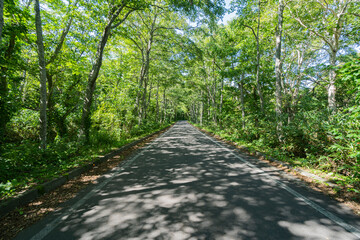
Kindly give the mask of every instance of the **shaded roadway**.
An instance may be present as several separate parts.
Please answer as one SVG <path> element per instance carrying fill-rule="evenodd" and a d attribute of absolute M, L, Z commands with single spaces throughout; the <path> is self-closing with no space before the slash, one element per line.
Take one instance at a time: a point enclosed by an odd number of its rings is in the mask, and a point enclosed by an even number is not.
<path fill-rule="evenodd" d="M 355 235 L 360 226 L 360 218 L 352 214 L 350 210 L 321 194 L 308 189 L 290 176 L 251 157 L 238 153 L 234 154 L 233 149 L 217 142 L 201 133 L 185 121 L 181 121 L 158 138 L 146 148 L 131 157 L 121 167 L 106 175 L 96 188 L 89 188 L 67 204 L 65 209 L 49 216 L 20 234 L 17 239 L 48 239 L 360 239 Z M 312 207 L 297 196 L 279 186 L 279 182 L 300 194 L 352 228 L 356 232 L 351 233 Z M 251 162 L 250 166 L 246 161 Z"/>

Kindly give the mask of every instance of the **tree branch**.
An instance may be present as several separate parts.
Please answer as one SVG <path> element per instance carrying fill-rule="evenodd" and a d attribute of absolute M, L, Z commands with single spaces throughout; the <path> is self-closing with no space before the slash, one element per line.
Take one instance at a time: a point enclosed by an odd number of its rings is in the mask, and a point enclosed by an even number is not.
<path fill-rule="evenodd" d="M 288 8 L 290 12 L 294 17 L 294 18 L 299 24 L 313 33 L 317 36 L 325 41 L 329 46 L 333 51 L 334 49 L 334 47 L 330 40 L 328 39 L 324 36 L 320 34 L 320 33 L 309 27 L 298 17 L 295 16 L 291 10 L 289 6 Z"/>
<path fill-rule="evenodd" d="M 130 9 L 120 21 L 112 26 L 111 29 L 115 29 L 116 28 L 124 22 L 130 14 L 136 10 L 137 9 Z"/>
<path fill-rule="evenodd" d="M 243 24 L 243 26 L 248 28 L 251 29 L 255 38 L 258 39 L 258 37 L 256 33 L 255 32 L 255 31 L 251 26 Z"/>
<path fill-rule="evenodd" d="M 73 19 L 73 17 L 70 17 L 69 21 L 66 26 L 63 30 L 57 45 L 56 48 L 54 52 L 47 63 L 45 64 L 48 65 L 54 61 L 57 57 L 60 52 L 61 49 L 67 35 L 71 26 Z"/>

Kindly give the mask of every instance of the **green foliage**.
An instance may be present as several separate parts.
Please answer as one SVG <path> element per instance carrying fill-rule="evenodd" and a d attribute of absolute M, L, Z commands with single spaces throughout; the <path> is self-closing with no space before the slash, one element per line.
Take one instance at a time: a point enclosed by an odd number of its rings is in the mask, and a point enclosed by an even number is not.
<path fill-rule="evenodd" d="M 350 4 L 341 24 L 337 24 L 334 13 L 340 9 L 340 1 L 329 1 L 330 8 L 323 8 L 317 3 L 307 1 L 289 2 L 284 12 L 282 59 L 283 63 L 282 84 L 282 113 L 278 119 L 275 114 L 274 37 L 276 28 L 278 1 L 233 0 L 231 9 L 237 12 L 237 16 L 227 25 L 217 24 L 217 18 L 224 14 L 224 1 L 149 1 L 145 0 L 125 1 L 130 9 L 135 9 L 118 28 L 112 29 L 101 59 L 102 65 L 96 83 L 90 87 L 94 89 L 93 102 L 90 108 L 90 141 L 85 145 L 81 138 L 82 112 L 88 79 L 98 55 L 98 45 L 106 25 L 108 15 L 119 1 L 109 2 L 95 0 L 83 1 L 43 1 L 42 6 L 47 82 L 48 149 L 44 152 L 39 149 L 39 76 L 33 7 L 25 5 L 30 1 L 6 0 L 4 12 L 4 28 L 0 45 L 0 191 L 3 197 L 11 195 L 16 191 L 44 181 L 90 161 L 95 156 L 122 145 L 132 139 L 153 131 L 175 120 L 184 119 L 200 124 L 232 141 L 246 145 L 253 151 L 258 150 L 290 163 L 333 172 L 342 176 L 341 181 L 355 185 L 348 191 L 358 191 L 358 187 L 350 178 L 359 179 L 360 61 L 354 49 L 358 44 L 359 21 L 354 14 L 359 14 L 359 4 L 355 1 Z M 343 26 L 339 40 L 336 97 L 338 112 L 334 115 L 327 110 L 329 75 L 336 68 L 328 60 L 329 41 L 336 26 Z M 256 76 L 258 55 L 260 63 L 259 81 Z M 260 107 L 260 94 L 264 99 L 264 112 Z M 114 22 L 114 26 L 124 17 L 123 13 Z M 190 26 L 190 21 L 196 21 L 197 27 Z"/>
<path fill-rule="evenodd" d="M 5 198 L 10 197 L 18 191 L 25 188 L 44 182 L 61 175 L 73 168 L 81 166 L 94 160 L 94 158 L 110 151 L 115 148 L 121 147 L 129 142 L 167 126 L 169 124 L 149 124 L 137 129 L 125 138 L 120 138 L 105 129 L 91 131 L 91 140 L 87 146 L 78 141 L 73 141 L 67 138 L 58 138 L 52 143 L 48 147 L 45 152 L 38 148 L 38 142 L 30 141 L 26 141 L 19 145 L 9 143 L 2 146 L 0 160 L 0 198 Z"/>

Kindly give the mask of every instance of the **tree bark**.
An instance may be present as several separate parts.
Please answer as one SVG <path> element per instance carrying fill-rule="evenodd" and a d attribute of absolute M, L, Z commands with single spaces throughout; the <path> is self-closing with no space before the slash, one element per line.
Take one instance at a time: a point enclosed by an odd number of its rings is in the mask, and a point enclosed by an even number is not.
<path fill-rule="evenodd" d="M 69 31 L 73 21 L 73 17 L 71 16 L 66 26 L 63 30 L 59 40 L 55 49 L 52 56 L 51 56 L 49 60 L 46 64 L 47 65 L 55 61 L 61 50 L 66 37 Z"/>
<path fill-rule="evenodd" d="M 282 112 L 282 91 L 281 87 L 282 79 L 282 66 L 281 55 L 282 35 L 283 17 L 284 5 L 283 0 L 279 0 L 278 13 L 278 22 L 276 32 L 276 46 L 275 63 L 276 85 L 275 97 L 276 99 L 276 106 L 275 110 L 276 114 L 277 130 L 278 139 L 281 140 L 282 124 L 281 116 Z"/>
<path fill-rule="evenodd" d="M 150 105 L 151 98 L 152 86 L 152 81 L 151 83 L 149 79 L 148 78 L 148 82 L 150 82 L 148 97 L 148 98 L 145 105 L 144 118 L 146 119 L 147 117 L 148 109 Z"/>
<path fill-rule="evenodd" d="M 213 59 L 213 86 L 212 103 L 212 108 L 213 118 L 213 122 L 214 122 L 216 126 L 217 124 L 217 110 L 216 93 L 217 89 L 216 84 L 215 65 L 215 59 Z"/>
<path fill-rule="evenodd" d="M 146 107 L 146 99 L 147 83 L 149 71 L 150 63 L 150 56 L 154 37 L 155 31 L 156 31 L 155 26 L 158 14 L 155 10 L 155 14 L 149 30 L 149 37 L 147 41 L 146 48 L 141 49 L 142 53 L 142 63 L 143 61 L 142 67 L 140 73 L 138 98 L 141 96 L 141 101 L 140 99 L 138 99 L 139 103 L 138 106 L 139 106 L 138 111 L 138 124 L 140 125 L 145 115 Z M 142 86 L 144 82 L 144 89 L 142 89 Z M 140 101 L 142 102 L 141 104 Z"/>
<path fill-rule="evenodd" d="M 160 121 L 159 120 L 159 80 L 158 78 L 157 85 L 156 100 L 156 122 Z"/>
<path fill-rule="evenodd" d="M 165 105 L 167 105 L 166 100 L 166 88 L 164 88 L 163 97 L 163 119 L 162 123 L 166 121 L 166 110 L 167 106 Z"/>
<path fill-rule="evenodd" d="M 245 107 L 244 98 L 243 83 L 244 77 L 242 74 L 240 81 L 239 83 L 238 81 L 238 86 L 240 90 L 240 101 L 241 105 L 242 119 L 242 128 L 245 129 Z"/>
<path fill-rule="evenodd" d="M 2 31 L 4 23 L 3 13 L 4 1 L 5 0 L 0 0 L 0 42 L 1 44 L 2 36 Z"/>
<path fill-rule="evenodd" d="M 335 82 L 336 74 L 335 70 L 336 62 L 336 53 L 338 52 L 332 51 L 330 54 L 330 65 L 331 67 L 329 77 L 328 97 L 328 106 L 330 111 L 332 112 L 336 112 L 337 107 L 336 106 L 336 97 L 335 99 L 336 93 L 336 89 Z"/>
<path fill-rule="evenodd" d="M 256 77 L 257 91 L 259 96 L 260 102 L 260 108 L 262 113 L 264 113 L 264 101 L 261 88 L 260 81 L 260 57 L 261 59 L 260 50 L 260 45 L 259 41 L 260 35 L 260 29 L 261 11 L 261 1 L 259 0 L 258 3 L 259 12 L 258 13 L 258 22 L 256 38 L 257 46 L 257 54 L 256 73 Z"/>
<path fill-rule="evenodd" d="M 104 30 L 101 38 L 97 48 L 96 58 L 88 77 L 88 82 L 85 94 L 82 112 L 82 124 L 81 128 L 80 135 L 85 137 L 85 142 L 89 142 L 89 134 L 91 123 L 90 115 L 92 100 L 93 102 L 93 95 L 96 85 L 96 80 L 97 80 L 102 63 L 103 55 L 106 44 L 111 32 L 112 28 L 117 27 L 124 22 L 129 15 L 135 10 L 133 9 L 129 10 L 125 15 L 118 23 L 113 26 L 112 25 L 116 19 L 125 7 L 128 2 L 124 2 L 120 5 L 117 8 L 111 15 Z"/>
<path fill-rule="evenodd" d="M 223 102 L 223 90 L 224 84 L 224 80 L 222 77 L 221 84 L 221 88 L 220 103 L 220 110 L 219 108 L 220 116 L 222 114 Z"/>
<path fill-rule="evenodd" d="M 336 4 L 340 4 L 335 7 L 335 10 L 330 8 L 328 4 L 324 5 L 321 5 L 324 11 L 329 11 L 328 17 L 332 14 L 336 21 L 331 20 L 328 24 L 335 23 L 333 28 L 325 34 L 323 34 L 317 30 L 308 26 L 306 22 L 298 16 L 294 15 L 295 20 L 302 26 L 306 28 L 313 33 L 327 44 L 329 48 L 330 64 L 331 67 L 329 75 L 328 96 L 328 108 L 332 113 L 336 112 L 336 89 L 335 82 L 336 74 L 335 70 L 336 62 L 336 55 L 340 48 L 340 39 L 343 28 L 344 17 L 347 13 L 349 5 L 354 1 L 345 1 L 336 1 Z M 290 13 L 292 9 L 289 7 Z"/>
<path fill-rule="evenodd" d="M 37 41 L 36 41 L 38 49 L 38 55 L 40 74 L 40 126 L 41 124 L 40 131 L 41 149 L 45 150 L 47 141 L 47 118 L 46 114 L 47 104 L 47 93 L 46 84 L 47 80 L 46 75 L 46 69 L 45 54 L 43 42 L 43 37 L 41 17 L 40 10 L 40 5 L 39 0 L 35 0 L 35 17 L 36 31 Z"/>
<path fill-rule="evenodd" d="M 201 103 L 200 118 L 200 125 L 203 125 L 204 108 L 203 92 L 204 91 L 201 91 Z"/>

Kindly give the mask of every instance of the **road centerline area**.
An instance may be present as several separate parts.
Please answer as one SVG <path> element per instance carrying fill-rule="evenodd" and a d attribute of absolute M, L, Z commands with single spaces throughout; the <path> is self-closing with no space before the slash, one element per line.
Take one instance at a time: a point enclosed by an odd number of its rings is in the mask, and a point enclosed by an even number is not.
<path fill-rule="evenodd" d="M 360 219 L 348 210 L 325 196 L 311 192 L 283 179 L 279 180 L 272 172 L 279 171 L 257 163 L 200 132 L 185 121 L 180 121 L 135 155 L 108 174 L 106 178 L 72 205 L 55 216 L 50 216 L 19 234 L 17 239 L 300 239 L 360 239 L 359 231 Z"/>

